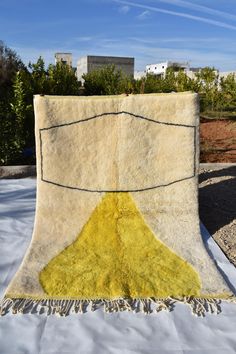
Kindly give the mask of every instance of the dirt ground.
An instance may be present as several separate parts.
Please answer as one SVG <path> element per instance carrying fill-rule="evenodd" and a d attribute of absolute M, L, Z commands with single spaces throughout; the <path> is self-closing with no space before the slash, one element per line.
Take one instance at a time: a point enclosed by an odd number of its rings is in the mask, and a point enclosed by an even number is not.
<path fill-rule="evenodd" d="M 200 150 L 201 148 L 200 161 L 203 162 L 207 162 L 236 163 L 236 121 L 230 120 L 209 119 L 201 118 L 200 131 Z"/>
<path fill-rule="evenodd" d="M 232 263 L 236 266 L 236 165 L 223 166 L 223 167 L 218 164 L 216 169 L 206 168 L 202 164 L 199 177 L 199 211 L 201 220 L 220 247 Z"/>

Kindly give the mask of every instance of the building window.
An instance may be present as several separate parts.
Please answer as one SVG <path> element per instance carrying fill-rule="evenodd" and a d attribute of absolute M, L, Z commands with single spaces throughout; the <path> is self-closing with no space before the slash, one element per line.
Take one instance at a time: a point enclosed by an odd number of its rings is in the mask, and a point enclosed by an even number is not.
<path fill-rule="evenodd" d="M 162 70 L 163 69 L 166 67 L 162 66 Z"/>

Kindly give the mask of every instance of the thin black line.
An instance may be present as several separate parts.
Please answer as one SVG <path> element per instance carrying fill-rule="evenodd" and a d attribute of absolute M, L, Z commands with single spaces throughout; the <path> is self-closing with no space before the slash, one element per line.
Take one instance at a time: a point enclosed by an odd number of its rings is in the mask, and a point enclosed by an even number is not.
<path fill-rule="evenodd" d="M 43 180 L 43 160 L 42 145 L 42 138 L 41 129 L 39 132 L 40 146 L 40 150 L 41 164 L 41 180 Z"/>
<path fill-rule="evenodd" d="M 101 193 L 106 192 L 117 193 L 136 192 L 140 192 L 154 189 L 164 187 L 166 187 L 176 183 L 190 179 L 195 177 L 195 175 L 191 175 L 193 176 L 188 177 L 178 180 L 171 182 L 167 184 L 159 185 L 151 187 L 140 189 L 136 189 L 118 190 L 93 190 L 82 188 L 67 186 L 54 182 L 43 179 L 41 180 L 47 183 L 52 184 L 57 186 L 74 190 L 84 191 L 86 192 Z"/>
<path fill-rule="evenodd" d="M 55 128 L 59 128 L 60 127 L 74 125 L 74 124 L 86 122 L 94 119 L 99 118 L 110 115 L 114 115 L 127 114 L 137 118 L 149 121 L 154 123 L 166 125 L 176 126 L 180 126 L 184 127 L 193 128 L 196 126 L 192 125 L 188 125 L 176 123 L 173 123 L 158 121 L 138 115 L 124 111 L 120 111 L 122 112 L 115 112 L 103 113 L 99 115 L 97 115 L 84 119 L 72 122 L 60 124 L 59 125 L 51 126 L 46 128 L 42 128 L 40 129 L 41 131 L 48 130 Z"/>
<path fill-rule="evenodd" d="M 197 161 L 196 163 L 196 138 L 197 130 L 195 125 L 194 130 L 194 177 L 196 174 L 196 167 L 197 169 L 196 165 Z"/>

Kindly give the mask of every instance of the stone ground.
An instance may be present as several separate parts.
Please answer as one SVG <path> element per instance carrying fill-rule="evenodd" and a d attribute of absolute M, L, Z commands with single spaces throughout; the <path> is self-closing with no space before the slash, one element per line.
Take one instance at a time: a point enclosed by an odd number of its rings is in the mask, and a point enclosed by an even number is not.
<path fill-rule="evenodd" d="M 232 263 L 236 266 L 236 164 L 201 164 L 199 178 L 199 211 L 201 220 L 220 247 Z"/>
<path fill-rule="evenodd" d="M 199 208 L 200 218 L 212 236 L 232 263 L 236 266 L 236 163 L 232 164 L 218 163 L 208 163 L 206 164 L 200 164 L 199 185 Z M 35 166 L 12 166 L 10 167 L 0 167 L 0 178 L 13 178 L 34 177 L 36 174 Z"/>

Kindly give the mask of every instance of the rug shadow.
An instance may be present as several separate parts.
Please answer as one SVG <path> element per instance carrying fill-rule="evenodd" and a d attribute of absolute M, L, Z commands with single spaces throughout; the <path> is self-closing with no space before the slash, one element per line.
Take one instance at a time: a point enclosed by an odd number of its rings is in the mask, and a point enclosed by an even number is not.
<path fill-rule="evenodd" d="M 220 229 L 225 226 L 231 223 L 236 217 L 236 166 L 231 166 L 231 167 L 215 171 L 206 172 L 199 175 L 199 183 L 217 177 L 228 176 L 232 178 L 214 183 L 205 185 L 205 186 L 199 188 L 199 210 L 200 218 L 203 223 L 211 234 L 213 234 Z"/>

